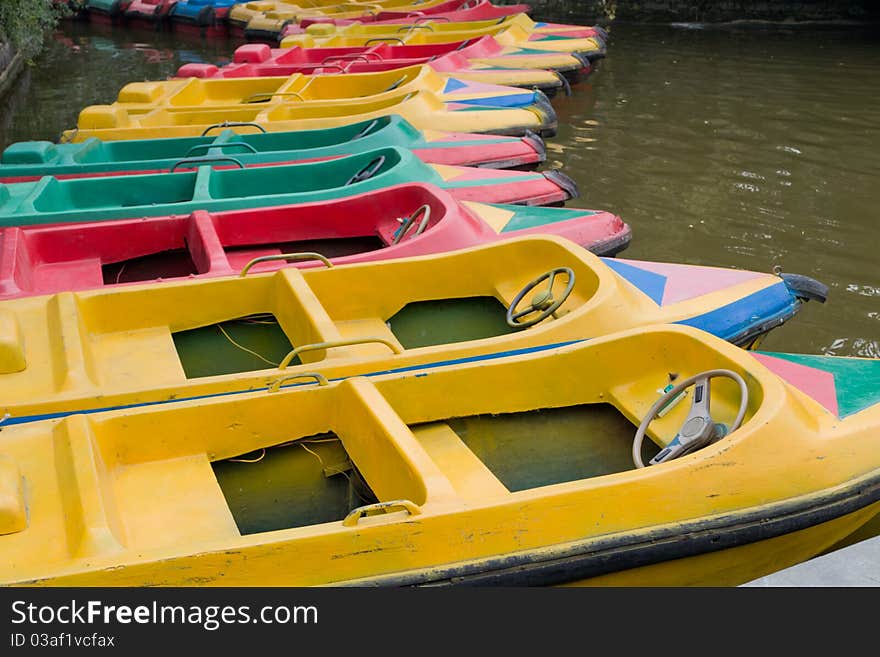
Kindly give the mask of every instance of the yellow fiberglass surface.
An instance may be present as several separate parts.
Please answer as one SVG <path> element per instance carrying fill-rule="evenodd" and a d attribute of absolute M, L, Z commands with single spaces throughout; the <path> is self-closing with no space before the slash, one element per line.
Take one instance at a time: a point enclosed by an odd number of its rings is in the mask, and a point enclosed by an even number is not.
<path fill-rule="evenodd" d="M 385 3 L 387 5 L 350 3 L 330 4 L 319 7 L 308 7 L 278 3 L 272 8 L 250 13 L 250 17 L 244 12 L 237 12 L 235 19 L 240 26 L 245 21 L 245 29 L 249 32 L 259 32 L 266 35 L 279 35 L 288 24 L 296 23 L 305 18 L 314 18 L 353 19 L 372 13 L 391 10 L 398 11 L 418 11 L 447 1 L 445 0 L 429 0 L 419 4 L 403 2 L 397 4 Z"/>
<path fill-rule="evenodd" d="M 119 105 L 96 105 L 87 107 L 80 112 L 77 127 L 64 133 L 62 142 L 80 142 L 92 136 L 106 141 L 170 137 L 197 136 L 221 127 L 231 127 L 238 131 L 286 131 L 319 129 L 337 127 L 394 114 L 400 115 L 420 130 L 437 129 L 459 132 L 477 132 L 501 134 L 524 134 L 528 129 L 543 135 L 549 128 L 555 131 L 556 119 L 538 108 L 487 108 L 468 106 L 468 111 L 457 111 L 430 91 L 398 92 L 382 99 L 360 99 L 334 103 L 288 101 L 277 97 L 272 101 L 251 103 L 229 106 L 131 108 Z"/>
<path fill-rule="evenodd" d="M 604 49 L 601 40 L 596 37 L 568 37 L 541 38 L 541 33 L 535 31 L 535 23 L 524 13 L 500 20 L 465 22 L 459 23 L 453 22 L 427 21 L 412 25 L 361 24 L 357 23 L 346 25 L 320 24 L 309 25 L 304 34 L 294 34 L 283 37 L 281 47 L 300 45 L 324 46 L 321 41 L 337 37 L 348 37 L 370 39 L 393 39 L 408 43 L 443 43 L 463 41 L 491 34 L 503 45 L 566 53 L 578 52 L 588 54 L 600 52 Z"/>
<path fill-rule="evenodd" d="M 450 93 L 445 92 L 451 74 L 441 73 L 426 65 L 416 65 L 387 71 L 360 73 L 328 74 L 230 78 L 178 78 L 167 80 L 129 83 L 120 90 L 114 105 L 129 110 L 146 111 L 160 107 L 179 108 L 233 107 L 282 102 L 312 104 L 340 104 L 351 106 L 361 103 L 373 103 L 404 94 L 425 91 L 435 94 L 442 102 L 451 102 L 522 95 L 522 89 L 500 86 L 457 89 Z"/>
<path fill-rule="evenodd" d="M 316 370 L 331 379 L 417 366 L 490 353 L 591 338 L 639 326 L 690 319 L 752 295 L 785 287 L 775 274 L 746 273 L 748 277 L 721 289 L 688 296 L 660 305 L 592 254 L 564 238 L 532 236 L 445 254 L 331 267 L 291 268 L 239 277 L 170 281 L 8 300 L 0 303 L 0 312 L 8 329 L 0 337 L 3 370 L 0 374 L 0 411 L 11 414 L 10 422 L 41 415 L 265 388 L 283 377 Z M 517 315 L 530 301 L 540 312 L 508 324 L 509 309 L 520 292 L 549 271 L 556 271 L 551 280 L 546 277 L 515 306 Z M 548 281 L 552 288 L 549 301 L 542 296 Z"/>
<path fill-rule="evenodd" d="M 873 405 L 842 420 L 790 386 L 749 353 L 691 327 L 650 326 L 544 352 L 487 361 L 464 362 L 444 368 L 327 383 L 320 379 L 291 389 L 69 417 L 4 428 L 0 454 L 0 582 L 5 584 L 84 585 L 371 585 L 476 584 L 735 585 L 809 558 L 846 536 L 878 512 L 880 406 Z M 742 409 L 742 425 L 711 444 L 659 465 L 637 468 L 630 457 L 633 435 L 672 371 L 684 378 L 717 368 L 735 373 L 744 384 L 713 378 L 709 394 L 713 420 L 729 424 Z M 648 431 L 655 453 L 687 422 L 689 400 L 670 408 Z"/>
<path fill-rule="evenodd" d="M 303 0 L 294 3 L 262 0 L 261 1 L 236 4 L 230 9 L 229 20 L 238 26 L 244 26 L 254 19 L 278 19 L 284 21 L 295 21 L 300 18 L 325 15 L 337 18 L 356 17 L 372 12 L 374 13 L 387 10 L 401 11 L 414 10 L 422 10 L 445 2 L 448 0 L 426 0 L 420 3 L 414 4 L 409 0 L 380 0 L 367 3 L 342 3 L 337 0 Z"/>

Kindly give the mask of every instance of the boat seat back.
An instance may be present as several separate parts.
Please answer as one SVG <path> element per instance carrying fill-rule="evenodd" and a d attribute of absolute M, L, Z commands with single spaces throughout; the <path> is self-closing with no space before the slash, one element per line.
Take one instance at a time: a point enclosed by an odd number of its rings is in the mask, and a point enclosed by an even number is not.
<path fill-rule="evenodd" d="M 80 112 L 77 125 L 79 129 L 103 129 L 129 126 L 131 123 L 128 113 L 124 107 L 113 105 L 93 105 L 85 108 Z"/>
<path fill-rule="evenodd" d="M 0 454 L 0 535 L 16 533 L 25 529 L 27 525 L 27 517 L 24 492 L 24 481 L 21 473 L 15 462 L 10 458 Z"/>
<path fill-rule="evenodd" d="M 27 141 L 15 143 L 6 148 L 2 155 L 2 163 L 8 165 L 35 164 L 46 164 L 56 161 L 59 157 L 56 145 L 47 141 Z"/>
<path fill-rule="evenodd" d="M 118 102 L 123 103 L 146 103 L 150 104 L 158 102 L 166 93 L 167 83 L 159 81 L 154 82 L 140 82 L 130 83 L 124 86 L 120 91 L 118 95 Z"/>

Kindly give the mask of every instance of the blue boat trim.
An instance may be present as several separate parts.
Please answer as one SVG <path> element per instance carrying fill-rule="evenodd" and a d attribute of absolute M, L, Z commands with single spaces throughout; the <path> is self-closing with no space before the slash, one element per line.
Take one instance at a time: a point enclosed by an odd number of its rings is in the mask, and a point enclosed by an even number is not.
<path fill-rule="evenodd" d="M 726 340 L 736 342 L 735 338 L 748 334 L 758 328 L 778 323 L 794 315 L 800 303 L 791 293 L 785 282 L 780 282 L 724 306 L 695 317 L 677 321 L 675 323 L 700 329 Z"/>
<path fill-rule="evenodd" d="M 529 93 L 500 96 L 496 96 L 468 99 L 459 99 L 452 97 L 446 98 L 447 102 L 464 105 L 469 105 L 500 108 L 498 107 L 527 107 L 536 103 L 534 91 Z"/>
<path fill-rule="evenodd" d="M 256 392 L 267 391 L 269 386 L 186 397 L 177 397 L 169 399 L 89 409 L 85 409 L 16 417 L 9 417 L 0 423 L 2 427 L 67 417 L 73 415 L 85 415 L 144 407 L 209 399 Z M 343 377 L 327 379 L 332 382 L 340 381 L 350 378 L 371 377 L 452 366 L 471 362 L 496 359 L 539 352 L 583 342 L 588 339 L 580 339 L 563 342 L 492 353 L 476 356 L 427 363 Z M 279 386 L 279 388 L 290 388 L 315 384 L 311 383 L 292 383 Z"/>

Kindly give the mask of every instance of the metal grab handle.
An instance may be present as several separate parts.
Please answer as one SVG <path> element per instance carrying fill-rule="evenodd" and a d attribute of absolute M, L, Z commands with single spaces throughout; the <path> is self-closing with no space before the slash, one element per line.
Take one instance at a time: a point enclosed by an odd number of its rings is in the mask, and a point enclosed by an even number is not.
<path fill-rule="evenodd" d="M 427 15 L 415 19 L 412 24 L 416 24 L 422 21 L 430 21 L 434 20 L 450 22 L 451 20 L 449 17 L 433 15 Z"/>
<path fill-rule="evenodd" d="M 186 158 L 188 157 L 198 150 L 209 150 L 212 148 L 224 149 L 230 147 L 241 147 L 247 150 L 248 152 L 256 154 L 257 150 L 252 145 L 242 142 L 227 142 L 229 143 L 211 144 L 202 144 L 194 146 L 187 151 L 184 156 Z"/>
<path fill-rule="evenodd" d="M 329 385 L 328 380 L 322 374 L 313 372 L 285 376 L 277 379 L 270 384 L 267 389 L 267 393 L 273 393 L 278 391 L 284 382 L 301 378 L 312 378 L 321 386 L 325 386 Z"/>
<path fill-rule="evenodd" d="M 383 38 L 372 38 L 367 40 L 364 44 L 364 46 L 368 46 L 371 42 L 385 43 L 389 41 L 395 41 L 402 45 L 406 45 L 402 39 L 395 37 L 387 37 Z"/>
<path fill-rule="evenodd" d="M 402 353 L 400 347 L 390 341 L 383 338 L 373 337 L 357 338 L 309 344 L 294 348 L 283 359 L 278 366 L 279 370 L 284 370 L 296 356 L 307 351 L 324 350 L 339 347 L 376 343 L 385 345 L 396 354 Z"/>
<path fill-rule="evenodd" d="M 404 75 L 391 85 L 380 93 L 387 93 L 396 89 L 404 82 L 407 80 L 407 76 Z"/>
<path fill-rule="evenodd" d="M 320 254 L 312 252 L 302 252 L 298 253 L 276 254 L 257 257 L 248 262 L 238 275 L 244 278 L 252 267 L 262 262 L 283 260 L 287 261 L 298 260 L 311 260 L 315 259 L 319 260 L 328 268 L 332 268 L 333 265 L 328 258 Z"/>
<path fill-rule="evenodd" d="M 317 70 L 321 68 L 321 75 L 326 74 L 322 69 L 333 68 L 337 69 L 342 73 L 347 73 L 348 69 L 338 64 L 334 63 L 323 63 L 312 68 L 310 74 L 315 75 Z"/>
<path fill-rule="evenodd" d="M 267 132 L 265 128 L 258 124 L 250 122 L 234 122 L 224 121 L 222 123 L 211 125 L 202 132 L 201 136 L 206 136 L 211 131 L 217 128 L 238 127 L 252 127 L 257 128 L 260 132 L 264 134 Z"/>
<path fill-rule="evenodd" d="M 359 520 L 368 513 L 375 511 L 383 511 L 386 513 L 393 509 L 399 509 L 407 511 L 410 516 L 416 516 L 421 514 L 421 509 L 410 500 L 392 500 L 363 506 L 355 509 L 348 514 L 342 521 L 342 525 L 346 527 L 353 527 L 357 525 Z"/>
<path fill-rule="evenodd" d="M 369 65 L 370 61 L 366 54 L 351 54 L 349 55 L 335 55 L 326 57 L 322 62 L 323 65 L 334 61 L 350 61 L 352 62 L 362 60 Z M 377 56 L 376 53 L 369 53 Z M 379 61 L 381 61 L 381 57 L 379 57 Z"/>
<path fill-rule="evenodd" d="M 250 95 L 242 101 L 245 104 L 249 104 L 259 102 L 265 102 L 276 96 L 296 96 L 301 102 L 306 102 L 305 98 L 298 92 L 263 92 Z M 260 98 L 264 99 L 266 100 L 254 100 Z"/>
<path fill-rule="evenodd" d="M 374 119 L 364 128 L 352 137 L 349 141 L 353 141 L 363 137 L 370 133 L 373 129 L 379 123 L 378 119 Z"/>
<path fill-rule="evenodd" d="M 461 50 L 470 45 L 476 40 L 472 39 L 467 39 L 463 41 L 462 41 L 460 45 L 454 50 L 458 51 Z"/>
<path fill-rule="evenodd" d="M 239 168 L 244 169 L 244 164 L 239 160 L 235 158 L 226 156 L 211 157 L 198 158 L 182 159 L 177 162 L 170 168 L 169 173 L 173 173 L 178 167 L 185 165 L 197 167 L 207 163 L 226 162 L 231 162 L 237 165 Z"/>
<path fill-rule="evenodd" d="M 409 25 L 405 25 L 395 31 L 397 32 L 401 32 L 405 30 L 411 31 L 417 29 L 427 29 L 433 32 L 433 27 L 429 25 L 419 25 L 415 23 Z"/>

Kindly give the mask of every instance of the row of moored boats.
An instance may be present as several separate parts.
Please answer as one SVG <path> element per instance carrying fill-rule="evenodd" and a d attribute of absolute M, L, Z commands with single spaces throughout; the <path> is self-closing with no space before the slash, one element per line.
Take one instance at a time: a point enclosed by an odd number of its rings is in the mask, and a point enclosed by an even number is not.
<path fill-rule="evenodd" d="M 241 45 L 228 64 L 186 63 L 172 79 L 128 83 L 111 104 L 86 107 L 58 142 L 32 141 L 8 145 L 0 164 L 0 582 L 75 585 L 183 585 L 690 584 L 737 584 L 811 557 L 867 525 L 880 507 L 880 368 L 875 360 L 757 351 L 763 335 L 792 319 L 806 302 L 824 302 L 828 288 L 808 276 L 620 258 L 634 231 L 614 212 L 578 207 L 575 180 L 541 166 L 558 121 L 549 97 L 578 83 L 605 54 L 607 34 L 600 28 L 535 22 L 518 7 L 495 7 L 484 0 L 302 4 L 87 0 L 89 12 L 117 17 L 149 4 L 163 17 L 207 7 L 229 24 L 246 11 L 252 36 L 259 17 L 266 42 Z"/>

